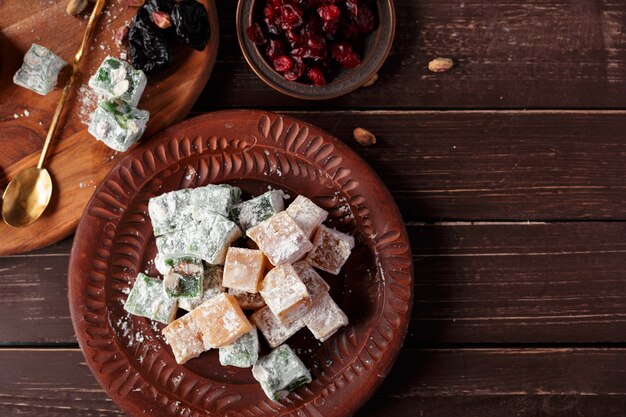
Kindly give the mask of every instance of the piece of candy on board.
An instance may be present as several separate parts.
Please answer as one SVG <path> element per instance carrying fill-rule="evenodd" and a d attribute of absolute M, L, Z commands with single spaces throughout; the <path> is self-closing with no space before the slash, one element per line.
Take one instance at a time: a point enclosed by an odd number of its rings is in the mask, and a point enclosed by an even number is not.
<path fill-rule="evenodd" d="M 149 112 L 145 110 L 140 110 L 119 99 L 113 99 L 101 102 L 92 115 L 88 130 L 90 134 L 110 148 L 119 152 L 125 152 L 140 139 L 144 132 L 150 116 Z"/>
<path fill-rule="evenodd" d="M 284 398 L 292 391 L 303 385 L 312 382 L 311 374 L 302 362 L 287 344 L 275 348 L 270 354 L 259 359 L 253 367 L 252 372 L 255 379 L 260 383 L 263 390 L 268 397 L 274 401 L 278 401 Z"/>
<path fill-rule="evenodd" d="M 48 49 L 37 44 L 32 44 L 24 57 L 23 64 L 14 75 L 13 80 L 15 84 L 42 95 L 46 95 L 56 87 L 59 73 L 68 64 L 57 55 Z"/>
<path fill-rule="evenodd" d="M 178 307 L 187 311 L 191 311 L 206 301 L 226 291 L 222 284 L 222 279 L 223 269 L 221 266 L 211 265 L 207 265 L 204 267 L 203 282 L 203 291 L 200 297 L 189 299 L 179 299 Z"/>
<path fill-rule="evenodd" d="M 300 195 L 290 204 L 286 211 L 294 220 L 307 237 L 310 239 L 321 224 L 326 220 L 328 213 L 324 210 L 315 204 L 309 199 L 301 195 Z"/>
<path fill-rule="evenodd" d="M 233 343 L 219 348 L 219 356 L 220 364 L 224 366 L 233 366 L 241 368 L 247 368 L 253 366 L 258 359 L 260 348 L 257 330 L 254 326 L 251 330 L 240 337 Z"/>
<path fill-rule="evenodd" d="M 263 221 L 268 219 L 277 213 L 284 210 L 284 199 L 285 195 L 283 191 L 279 190 L 271 190 L 261 195 L 241 203 L 235 207 L 233 211 L 237 222 L 244 232 L 250 228 L 255 226 Z"/>
<path fill-rule="evenodd" d="M 250 229 L 246 233 L 258 246 L 268 258 L 271 263 L 276 266 L 286 262 L 292 264 L 301 259 L 312 249 L 313 245 L 291 217 L 284 211 L 279 213 Z"/>
<path fill-rule="evenodd" d="M 322 225 L 318 228 L 313 241 L 313 249 L 308 253 L 307 260 L 312 266 L 335 275 L 339 274 L 340 270 L 347 260 L 355 244 L 354 237 Z"/>
<path fill-rule="evenodd" d="M 98 69 L 89 80 L 88 84 L 95 92 L 109 99 L 117 98 L 127 103 L 131 106 L 136 107 L 139 102 L 147 83 L 147 79 L 145 73 L 141 70 L 134 69 L 131 65 L 126 62 L 110 56 L 108 56 L 103 61 Z"/>
<path fill-rule="evenodd" d="M 193 221 L 191 205 L 191 189 L 183 189 L 165 193 L 149 199 L 148 209 L 155 236 L 159 236 L 169 233 L 184 229 L 190 225 Z"/>
<path fill-rule="evenodd" d="M 278 266 L 269 271 L 261 283 L 259 292 L 270 309 L 282 322 L 289 323 L 301 318 L 308 310 L 311 305 L 311 299 L 307 290 L 294 268 L 289 264 L 285 263 Z"/>
<path fill-rule="evenodd" d="M 338 305 L 334 301 L 330 295 L 328 293 L 314 302 L 310 310 L 302 319 L 304 323 L 317 339 L 323 342 L 332 336 L 338 330 L 342 327 L 348 325 L 348 318 Z"/>
<path fill-rule="evenodd" d="M 208 212 L 216 213 L 231 219 L 232 211 L 235 205 L 239 203 L 241 192 L 239 188 L 224 184 L 215 185 L 210 183 L 209 185 L 192 189 L 191 194 L 191 202 L 193 218 L 197 221 L 201 221 L 205 219 Z"/>
<path fill-rule="evenodd" d="M 163 284 L 161 280 L 156 278 L 152 278 L 140 272 L 137 277 L 124 305 L 124 309 L 132 314 L 144 317 L 167 324 L 174 320 L 177 308 L 177 303 L 175 299 L 169 298 L 163 289 Z"/>
<path fill-rule="evenodd" d="M 181 256 L 172 258 L 166 259 L 165 263 L 169 268 L 163 279 L 163 287 L 166 293 L 170 298 L 181 299 L 190 299 L 199 298 L 203 292 L 204 269 L 201 258 L 193 256 Z"/>
<path fill-rule="evenodd" d="M 262 297 L 259 293 L 250 293 L 243 291 L 236 290 L 231 288 L 232 289 L 228 289 L 228 293 L 234 296 L 241 308 L 245 310 L 257 310 L 262 308 L 266 306 L 265 302 Z"/>
<path fill-rule="evenodd" d="M 166 342 L 171 348 L 177 363 L 182 364 L 193 358 L 197 357 L 205 351 L 210 349 L 210 346 L 206 346 L 203 342 L 202 333 L 190 314 L 187 314 L 171 323 L 162 330 L 162 334 L 164 335 Z"/>
<path fill-rule="evenodd" d="M 326 281 L 305 261 L 301 261 L 294 264 L 293 265 L 301 280 L 304 284 L 313 302 L 314 301 L 328 293 L 330 289 L 330 287 Z"/>
<path fill-rule="evenodd" d="M 217 348 L 233 343 L 242 335 L 251 330 L 252 326 L 232 295 L 226 293 L 222 293 L 205 302 L 190 313 L 200 329 L 202 333 L 202 337 L 205 344 Z"/>
<path fill-rule="evenodd" d="M 251 320 L 261 332 L 272 348 L 276 347 L 280 345 L 305 326 L 302 320 L 296 320 L 290 323 L 282 323 L 271 311 L 268 307 L 264 307 L 252 314 Z"/>
<path fill-rule="evenodd" d="M 247 292 L 254 293 L 258 292 L 259 283 L 263 278 L 266 267 L 266 258 L 262 251 L 243 248 L 229 247 L 225 258 L 223 284 L 225 287 Z"/>

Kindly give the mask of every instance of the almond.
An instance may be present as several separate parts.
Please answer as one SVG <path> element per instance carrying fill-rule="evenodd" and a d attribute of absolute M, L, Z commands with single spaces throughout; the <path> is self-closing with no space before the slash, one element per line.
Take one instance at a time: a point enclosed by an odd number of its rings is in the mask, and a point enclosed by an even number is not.
<path fill-rule="evenodd" d="M 436 58 L 429 62 L 428 69 L 432 72 L 445 72 L 449 70 L 454 66 L 454 62 L 449 58 Z"/>
<path fill-rule="evenodd" d="M 368 146 L 374 144 L 376 144 L 377 140 L 374 134 L 367 130 L 363 128 L 356 128 L 353 132 L 354 139 L 360 144 L 364 146 Z"/>

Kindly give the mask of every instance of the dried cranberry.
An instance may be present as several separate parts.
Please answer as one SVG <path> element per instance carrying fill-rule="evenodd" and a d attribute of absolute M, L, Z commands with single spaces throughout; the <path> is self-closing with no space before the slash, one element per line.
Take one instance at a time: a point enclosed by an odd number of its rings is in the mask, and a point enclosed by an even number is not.
<path fill-rule="evenodd" d="M 303 40 L 301 34 L 298 32 L 289 30 L 285 32 L 285 34 L 286 38 L 292 48 L 297 47 L 298 47 L 302 44 Z"/>
<path fill-rule="evenodd" d="M 354 68 L 360 64 L 360 59 L 358 55 L 353 51 L 352 47 L 349 43 L 345 42 L 340 42 L 332 45 L 331 48 L 331 52 L 334 59 L 344 68 Z"/>
<path fill-rule="evenodd" d="M 306 74 L 310 81 L 315 85 L 319 86 L 324 85 L 326 84 L 326 80 L 323 71 L 320 67 L 310 67 L 306 72 Z"/>
<path fill-rule="evenodd" d="M 356 17 L 356 21 L 358 25 L 361 32 L 365 34 L 371 32 L 374 28 L 374 17 L 373 13 L 369 7 L 365 4 L 361 4 L 359 8 L 359 12 Z"/>
<path fill-rule="evenodd" d="M 281 73 L 283 73 L 290 70 L 293 66 L 294 65 L 294 61 L 289 56 L 285 55 L 281 55 L 276 58 L 272 62 L 275 70 Z"/>
<path fill-rule="evenodd" d="M 283 40 L 270 39 L 267 45 L 265 52 L 267 57 L 272 60 L 278 56 L 285 53 L 285 46 Z"/>
<path fill-rule="evenodd" d="M 282 6 L 281 5 L 280 10 L 282 23 L 282 27 L 284 30 L 291 29 L 295 28 L 299 26 L 303 23 L 302 17 L 303 13 L 302 9 L 296 5 L 286 4 Z"/>
<path fill-rule="evenodd" d="M 279 25 L 277 25 L 275 20 L 266 18 L 263 22 L 266 29 L 269 34 L 276 36 L 280 35 L 281 31 Z"/>
<path fill-rule="evenodd" d="M 346 0 L 345 6 L 347 12 L 347 16 L 351 18 L 355 18 L 358 14 L 358 1 L 356 0 Z"/>
<path fill-rule="evenodd" d="M 324 23 L 322 28 L 325 33 L 329 35 L 334 35 L 337 31 L 339 27 L 340 23 L 339 21 L 328 21 Z"/>
<path fill-rule="evenodd" d="M 358 25 L 355 21 L 351 21 L 341 26 L 341 34 L 346 40 L 357 41 L 361 35 L 361 32 Z"/>
<path fill-rule="evenodd" d="M 266 43 L 266 41 L 267 41 L 259 24 L 255 23 L 253 23 L 247 30 L 247 36 L 257 45 L 262 45 Z"/>
<path fill-rule="evenodd" d="M 326 22 L 339 20 L 341 15 L 341 10 L 335 5 L 326 5 L 318 7 L 317 12 L 320 17 Z"/>
<path fill-rule="evenodd" d="M 298 58 L 294 58 L 293 62 L 293 66 L 292 69 L 284 73 L 284 77 L 288 80 L 291 81 L 295 81 L 303 75 L 305 67 L 303 62 L 302 60 Z"/>

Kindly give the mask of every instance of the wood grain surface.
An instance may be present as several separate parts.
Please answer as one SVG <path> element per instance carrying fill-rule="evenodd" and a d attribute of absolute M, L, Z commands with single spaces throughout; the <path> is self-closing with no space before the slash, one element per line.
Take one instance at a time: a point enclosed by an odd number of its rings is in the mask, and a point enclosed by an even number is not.
<path fill-rule="evenodd" d="M 87 131 L 89 116 L 97 104 L 97 99 L 86 84 L 106 56 L 120 56 L 120 48 L 114 44 L 115 31 L 133 17 L 137 9 L 127 7 L 116 1 L 110 1 L 104 10 L 85 55 L 72 92 L 69 97 L 44 165 L 51 174 L 54 190 L 49 206 L 40 219 L 30 227 L 14 229 L 0 221 L 0 254 L 20 253 L 50 244 L 71 234 L 96 186 L 123 155 L 109 148 L 92 137 Z M 58 88 L 44 97 L 12 83 L 12 76 L 22 63 L 24 54 L 33 43 L 39 43 L 53 51 L 67 62 L 71 62 L 80 44 L 86 23 L 82 17 L 68 16 L 65 11 L 67 0 L 0 1 L 0 21 L 3 64 L 0 68 L 0 131 L 0 191 L 19 171 L 36 165 L 56 104 L 60 97 L 63 85 L 69 74 L 67 67 L 61 74 Z M 156 77 L 152 75 L 138 107 L 151 112 L 144 139 L 186 116 L 209 77 L 216 57 L 219 40 L 219 26 L 214 0 L 202 0 L 208 8 L 213 32 L 205 50 L 201 52 L 181 47 L 175 48 L 173 64 Z"/>
<path fill-rule="evenodd" d="M 280 110 L 320 126 L 346 142 L 374 167 L 399 204 L 410 234 L 415 270 L 415 303 L 405 347 L 389 377 L 357 416 L 440 417 L 573 417 L 622 417 L 626 406 L 626 363 L 625 188 L 626 52 L 624 48 L 626 4 L 613 0 L 533 0 L 528 2 L 472 0 L 396 0 L 398 28 L 395 46 L 375 85 L 325 103 L 304 102 L 279 95 L 259 81 L 241 57 L 234 30 L 235 1 L 220 0 L 221 48 L 213 75 L 193 109 L 194 114 L 221 108 L 251 107 Z M 0 329 L 0 416 L 123 416 L 90 375 L 73 336 L 67 304 L 67 266 L 72 240 L 68 239 L 48 248 L 17 256 L 0 257 L 0 314 L 8 319 Z M 376 133 L 379 144 L 362 148 L 351 139 L 351 130 L 359 125 Z M 438 56 L 453 58 L 455 69 L 441 75 L 427 72 L 427 62 Z"/>

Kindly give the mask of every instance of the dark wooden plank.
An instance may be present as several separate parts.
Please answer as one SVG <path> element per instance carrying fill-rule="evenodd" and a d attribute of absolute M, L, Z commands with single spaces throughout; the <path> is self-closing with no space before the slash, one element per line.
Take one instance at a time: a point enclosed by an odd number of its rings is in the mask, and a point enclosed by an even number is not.
<path fill-rule="evenodd" d="M 622 349 L 481 349 L 469 350 L 404 350 L 386 381 L 357 415 L 361 417 L 386 415 L 393 416 L 474 416 L 499 417 L 505 414 L 528 416 L 576 416 L 602 417 L 621 414 L 626 403 L 626 386 L 622 377 L 626 369 L 626 350 Z M 84 364 L 81 352 L 77 350 L 8 350 L 0 350 L 0 415 L 9 415 L 66 417 L 71 416 L 124 416 L 99 387 Z"/>
<path fill-rule="evenodd" d="M 623 133 L 626 129 L 626 112 L 611 112 L 306 112 L 290 113 L 331 132 L 354 148 L 379 174 L 396 199 L 405 220 L 499 220 L 626 219 L 626 167 L 623 157 L 626 153 L 626 142 Z M 358 126 L 368 128 L 378 136 L 379 144 L 368 147 L 359 146 L 352 138 L 352 130 Z"/>
<path fill-rule="evenodd" d="M 415 298 L 411 324 L 405 346 L 454 343 L 474 344 L 495 343 L 624 343 L 626 320 L 626 272 L 623 265 L 626 258 L 626 223 L 488 224 L 454 224 L 409 226 L 415 265 Z"/>
<path fill-rule="evenodd" d="M 552 343 L 626 343 L 626 273 L 623 267 L 626 250 L 626 223 L 611 222 L 605 223 L 587 223 L 442 224 L 428 225 L 411 224 L 408 228 L 412 243 L 415 265 L 415 301 L 406 346 L 419 347 L 447 344 Z M 12 325 L 0 327 L 0 342 L 6 344 L 75 343 L 66 300 L 66 270 L 71 241 L 67 240 L 58 246 L 64 248 L 65 256 L 0 257 L 0 316 L 12 317 Z"/>
<path fill-rule="evenodd" d="M 626 81 L 626 52 L 622 37 L 626 20 L 626 4 L 615 0 L 584 1 L 544 0 L 522 2 L 511 0 L 396 0 L 397 18 L 397 36 L 392 53 L 380 72 L 380 78 L 376 85 L 324 104 L 330 108 L 613 108 L 626 106 L 626 97 L 622 94 Z M 196 106 L 197 110 L 220 107 L 317 108 L 319 103 L 293 99 L 273 91 L 255 76 L 242 57 L 235 34 L 235 1 L 220 1 L 221 42 L 217 65 L 208 85 Z M 432 74 L 427 69 L 427 62 L 438 56 L 453 58 L 457 66 L 446 74 Z"/>

